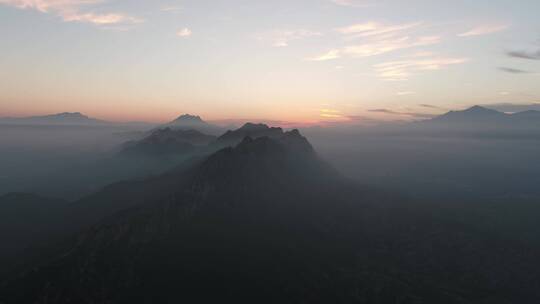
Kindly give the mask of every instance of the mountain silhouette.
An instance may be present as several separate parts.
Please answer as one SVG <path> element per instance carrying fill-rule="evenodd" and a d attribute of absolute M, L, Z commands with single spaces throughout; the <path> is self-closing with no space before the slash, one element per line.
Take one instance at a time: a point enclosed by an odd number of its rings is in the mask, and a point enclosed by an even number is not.
<path fill-rule="evenodd" d="M 215 136 L 207 135 L 195 130 L 172 129 L 168 127 L 167 128 L 154 130 L 147 136 L 140 140 L 127 142 L 123 145 L 122 152 L 124 154 L 141 155 L 167 155 L 172 154 L 176 155 L 187 154 L 196 152 L 197 147 L 206 146 L 216 138 Z"/>
<path fill-rule="evenodd" d="M 504 113 L 491 109 L 480 106 L 473 106 L 473 107 L 460 111 L 451 111 L 424 122 L 432 126 L 442 126 L 453 127 L 458 126 L 464 128 L 488 128 L 492 129 L 503 128 L 508 130 L 517 128 L 524 129 L 538 129 L 540 126 L 540 112 L 531 110 L 532 111 L 528 111 L 513 113 Z"/>
<path fill-rule="evenodd" d="M 213 135 L 220 135 L 224 130 L 220 127 L 209 123 L 205 121 L 199 116 L 192 115 L 188 114 L 184 114 L 170 122 L 163 125 L 158 128 L 170 128 L 174 130 L 190 130 L 190 129 L 198 131 L 202 133 Z"/>
<path fill-rule="evenodd" d="M 9 303 L 175 303 L 180 302 L 305 303 L 536 303 L 540 298 L 540 271 L 536 261 L 539 252 L 533 248 L 510 246 L 503 240 L 486 236 L 479 237 L 467 226 L 440 217 L 417 204 L 355 184 L 344 178 L 319 158 L 307 140 L 298 131 L 280 132 L 257 126 L 265 132 L 275 132 L 279 136 L 244 137 L 236 146 L 223 148 L 207 157 L 195 159 L 164 175 L 143 181 L 119 183 L 74 204 L 72 222 L 95 222 L 41 257 L 39 263 L 29 264 L 26 270 L 0 286 L 0 300 Z"/>
<path fill-rule="evenodd" d="M 432 119 L 433 122 L 458 123 L 472 123 L 497 122 L 506 119 L 506 114 L 500 112 L 479 106 L 474 106 L 462 111 L 451 111 L 447 113 Z"/>
<path fill-rule="evenodd" d="M 0 123 L 13 124 L 41 124 L 64 125 L 92 125 L 107 124 L 108 122 L 101 120 L 91 118 L 78 112 L 65 112 L 56 114 L 41 116 L 36 116 L 16 118 L 0 118 Z"/>
<path fill-rule="evenodd" d="M 229 130 L 222 135 L 218 137 L 214 144 L 218 146 L 233 146 L 239 143 L 246 137 L 256 138 L 263 137 L 267 137 L 275 139 L 282 137 L 286 134 L 285 133 L 282 128 L 276 127 L 270 127 L 266 124 L 262 124 L 246 123 L 241 127 L 235 130 Z"/>

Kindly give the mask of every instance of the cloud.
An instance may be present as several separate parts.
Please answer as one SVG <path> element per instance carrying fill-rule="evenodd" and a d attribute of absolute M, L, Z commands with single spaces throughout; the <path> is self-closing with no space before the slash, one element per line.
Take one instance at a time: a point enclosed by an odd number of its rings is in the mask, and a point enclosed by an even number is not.
<path fill-rule="evenodd" d="M 532 72 L 524 70 L 514 68 L 506 67 L 499 67 L 498 69 L 501 71 L 514 74 L 528 74 Z"/>
<path fill-rule="evenodd" d="M 503 31 L 509 28 L 509 26 L 507 25 L 482 25 L 477 27 L 476 27 L 466 32 L 458 34 L 457 36 L 462 37 L 470 37 L 475 36 L 486 35 Z"/>
<path fill-rule="evenodd" d="M 340 48 L 335 48 L 322 55 L 310 58 L 314 61 L 319 61 L 333 59 L 344 56 L 356 58 L 370 57 L 405 49 L 436 44 L 442 40 L 439 36 L 422 36 L 414 35 L 413 31 L 423 24 L 422 22 L 416 22 L 393 25 L 385 24 L 377 22 L 368 22 L 364 23 L 360 23 L 336 29 L 336 32 L 342 35 L 349 41 L 353 40 L 357 43 L 350 44 Z"/>
<path fill-rule="evenodd" d="M 539 50 L 533 51 L 513 51 L 507 52 L 507 55 L 511 57 L 522 59 L 536 60 L 540 60 L 540 48 Z"/>
<path fill-rule="evenodd" d="M 343 49 L 343 53 L 347 54 L 353 57 L 367 57 L 379 55 L 386 53 L 404 49 L 435 44 L 440 43 L 440 37 L 434 36 L 428 36 L 416 38 L 405 36 L 400 38 L 377 41 L 372 41 L 367 43 L 349 46 L 348 46 Z"/>
<path fill-rule="evenodd" d="M 51 13 L 60 17 L 66 22 L 74 22 L 89 23 L 97 25 L 107 25 L 130 24 L 139 23 L 143 21 L 143 20 L 121 13 L 105 13 L 83 12 L 82 8 L 98 4 L 103 2 L 103 0 L 0 0 L 0 4 L 2 4 L 22 9 L 32 9 L 44 13 Z"/>
<path fill-rule="evenodd" d="M 162 6 L 160 9 L 160 11 L 165 12 L 177 12 L 183 10 L 183 8 L 182 6 L 174 5 L 170 5 L 166 6 Z"/>
<path fill-rule="evenodd" d="M 336 59 L 340 57 L 340 51 L 336 49 L 332 50 L 331 50 L 326 53 L 312 57 L 305 58 L 307 59 L 305 60 L 312 61 L 324 61 Z"/>
<path fill-rule="evenodd" d="M 360 8 L 371 7 L 375 5 L 373 2 L 364 1 L 360 0 L 331 0 L 331 2 L 337 5 L 342 6 L 349 7 Z"/>
<path fill-rule="evenodd" d="M 420 107 L 428 108 L 433 109 L 446 110 L 446 109 L 435 105 L 427 104 L 419 104 Z"/>
<path fill-rule="evenodd" d="M 322 118 L 328 119 L 339 119 L 344 118 L 344 117 L 339 110 L 324 108 L 326 109 L 321 109 L 319 110 L 320 114 L 318 115 Z"/>
<path fill-rule="evenodd" d="M 379 113 L 392 114 L 402 114 L 395 111 L 387 109 L 371 109 L 367 111 L 370 112 Z"/>
<path fill-rule="evenodd" d="M 277 47 L 288 47 L 290 42 L 307 38 L 321 36 L 322 34 L 318 32 L 302 29 L 298 29 L 296 30 L 277 30 L 266 33 L 259 36 L 258 39 L 262 41 L 269 41 L 272 46 Z"/>
<path fill-rule="evenodd" d="M 408 80 L 409 77 L 421 71 L 429 71 L 438 70 L 451 65 L 461 64 L 467 62 L 468 58 L 443 58 L 431 57 L 433 58 L 419 59 L 409 59 L 382 63 L 374 65 L 375 70 L 380 78 L 386 80 L 397 81 Z"/>
<path fill-rule="evenodd" d="M 417 93 L 413 91 L 399 91 L 401 92 L 397 92 L 396 95 L 399 96 L 404 96 L 413 95 Z"/>
<path fill-rule="evenodd" d="M 176 34 L 176 36 L 184 38 L 190 37 L 192 35 L 192 31 L 188 28 L 181 28 L 183 29 L 178 30 Z"/>
<path fill-rule="evenodd" d="M 386 34 L 401 32 L 411 29 L 416 28 L 422 24 L 422 22 L 409 23 L 397 25 L 386 25 L 381 23 L 375 22 L 369 22 L 365 23 L 354 24 L 346 27 L 337 29 L 337 31 L 343 34 L 353 34 L 358 37 L 367 37 L 379 35 Z"/>
<path fill-rule="evenodd" d="M 423 119 L 432 118 L 437 115 L 423 113 L 409 112 L 400 112 L 388 109 L 370 109 L 372 110 L 368 110 L 368 112 L 377 113 L 381 113 L 385 114 L 403 116 L 407 116 L 415 118 L 419 118 Z"/>

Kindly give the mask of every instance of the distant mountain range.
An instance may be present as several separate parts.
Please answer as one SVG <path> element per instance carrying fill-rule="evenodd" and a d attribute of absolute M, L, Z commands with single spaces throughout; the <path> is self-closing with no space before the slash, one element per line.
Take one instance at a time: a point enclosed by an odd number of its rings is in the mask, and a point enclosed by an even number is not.
<path fill-rule="evenodd" d="M 537 303 L 540 299 L 540 266 L 537 262 L 538 249 L 509 243 L 505 238 L 487 237 L 459 221 L 443 220 L 423 207 L 399 197 L 369 189 L 345 179 L 319 158 L 309 142 L 296 130 L 287 132 L 262 125 L 248 124 L 221 139 L 227 142 L 236 141 L 242 132 L 267 135 L 255 138 L 246 136 L 237 144 L 187 162 L 165 174 L 145 180 L 117 183 L 66 207 L 58 224 L 66 234 L 76 232 L 74 236 L 49 247 L 31 250 L 35 257 L 0 286 L 0 302 L 5 303 L 213 303 L 218 302 L 257 303 Z"/>
<path fill-rule="evenodd" d="M 497 128 L 501 127 L 512 128 L 540 128 L 540 111 L 532 110 L 508 114 L 477 105 L 467 109 L 459 111 L 450 111 L 442 115 L 420 122 L 424 124 L 468 127 L 492 127 Z M 249 136 L 252 134 L 270 135 L 280 133 L 274 128 L 266 130 L 262 124 L 247 123 L 241 128 L 234 131 L 227 131 L 225 134 L 225 128 L 206 122 L 199 116 L 184 114 L 172 121 L 157 127 L 151 131 L 162 129 L 181 130 L 195 130 L 205 134 L 216 136 L 220 136 L 218 141 L 225 142 L 233 142 L 237 143 L 245 136 Z M 0 124 L 55 125 L 134 125 L 142 127 L 153 125 L 139 122 L 117 123 L 110 122 L 89 117 L 78 112 L 65 112 L 50 115 L 13 118 L 15 117 L 0 117 Z"/>
<path fill-rule="evenodd" d="M 426 122 L 433 124 L 459 125 L 466 126 L 481 126 L 497 128 L 498 127 L 540 127 L 540 111 L 531 110 L 517 113 L 509 114 L 480 106 L 473 106 L 473 107 L 460 111 L 452 111 L 427 121 Z"/>
<path fill-rule="evenodd" d="M 62 113 L 42 116 L 37 116 L 16 118 L 8 117 L 4 118 L 0 118 L 0 124 L 43 124 L 66 125 L 95 125 L 108 124 L 109 122 L 92 118 L 91 118 L 78 112 L 69 113 L 71 112 L 66 112 Z"/>

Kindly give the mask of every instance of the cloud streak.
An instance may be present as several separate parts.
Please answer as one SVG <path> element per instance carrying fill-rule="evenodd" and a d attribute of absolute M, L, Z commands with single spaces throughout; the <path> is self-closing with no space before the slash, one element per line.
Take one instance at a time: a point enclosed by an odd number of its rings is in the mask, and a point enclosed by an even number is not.
<path fill-rule="evenodd" d="M 335 29 L 335 31 L 341 35 L 349 43 L 339 48 L 332 49 L 320 55 L 311 57 L 312 61 L 320 61 L 334 59 L 340 57 L 362 58 L 375 56 L 407 49 L 437 44 L 441 42 L 441 37 L 434 35 L 418 35 L 414 33 L 424 24 L 421 22 L 414 22 L 399 24 L 386 24 L 372 21 L 372 22 L 359 23 Z"/>
<path fill-rule="evenodd" d="M 354 24 L 346 27 L 337 29 L 337 31 L 343 34 L 352 34 L 356 37 L 369 37 L 378 35 L 396 33 L 415 28 L 419 27 L 423 22 L 418 22 L 402 24 L 398 25 L 386 25 L 381 23 L 375 22 L 369 22 L 365 23 Z"/>
<path fill-rule="evenodd" d="M 186 38 L 191 36 L 192 35 L 192 31 L 188 28 L 183 28 L 179 30 L 178 30 L 176 34 L 176 36 L 183 38 Z"/>
<path fill-rule="evenodd" d="M 390 81 L 401 81 L 408 80 L 410 76 L 423 71 L 430 71 L 439 70 L 448 66 L 465 63 L 469 60 L 466 58 L 445 58 L 431 57 L 433 58 L 410 59 L 386 62 L 374 65 L 374 68 L 377 73 L 379 78 Z"/>
<path fill-rule="evenodd" d="M 428 119 L 431 118 L 435 117 L 437 115 L 423 113 L 409 112 L 401 112 L 388 109 L 370 109 L 372 110 L 368 110 L 368 112 L 377 113 L 387 114 L 389 115 L 408 116 L 414 118 Z"/>
<path fill-rule="evenodd" d="M 447 110 L 448 109 L 444 108 L 434 105 L 428 104 L 419 104 L 420 107 L 428 108 L 433 109 L 443 110 Z"/>
<path fill-rule="evenodd" d="M 532 72 L 528 71 L 514 68 L 506 67 L 499 67 L 498 69 L 501 71 L 508 73 L 515 74 L 528 74 Z"/>
<path fill-rule="evenodd" d="M 374 56 L 405 49 L 436 44 L 440 42 L 440 37 L 436 36 L 427 36 L 416 38 L 412 38 L 408 36 L 400 37 L 401 38 L 383 40 L 348 46 L 343 49 L 343 53 L 347 54 L 353 57 L 369 57 Z"/>
<path fill-rule="evenodd" d="M 335 50 L 331 50 L 326 53 L 312 57 L 305 58 L 307 59 L 305 60 L 312 61 L 324 61 L 331 60 L 335 59 L 340 58 L 340 50 L 334 49 Z"/>
<path fill-rule="evenodd" d="M 319 110 L 320 113 L 319 114 L 320 117 L 326 119 L 340 119 L 344 118 L 344 117 L 339 110 L 331 109 L 324 108 Z"/>
<path fill-rule="evenodd" d="M 331 2 L 337 5 L 347 7 L 360 8 L 371 7 L 375 5 L 373 2 L 371 2 L 360 0 L 331 0 Z"/>
<path fill-rule="evenodd" d="M 485 35 L 491 34 L 503 31 L 509 28 L 509 26 L 507 25 L 482 25 L 477 27 L 473 28 L 468 31 L 459 34 L 456 36 L 463 37 L 469 37 Z"/>
<path fill-rule="evenodd" d="M 539 50 L 533 51 L 513 51 L 507 52 L 507 55 L 510 57 L 522 59 L 535 60 L 540 60 L 540 48 Z"/>
<path fill-rule="evenodd" d="M 42 13 L 52 13 L 62 18 L 66 22 L 75 22 L 88 23 L 101 26 L 102 25 L 109 25 L 130 24 L 139 23 L 144 20 L 121 13 L 104 13 L 84 12 L 83 8 L 95 5 L 103 2 L 103 0 L 0 0 L 0 4 L 6 5 L 20 9 L 31 9 L 36 10 Z"/>
<path fill-rule="evenodd" d="M 295 30 L 277 30 L 258 36 L 259 40 L 266 41 L 270 41 L 271 45 L 275 47 L 287 47 L 293 41 L 299 40 L 307 38 L 320 36 L 323 35 L 319 32 L 312 31 L 304 29 L 297 29 Z"/>

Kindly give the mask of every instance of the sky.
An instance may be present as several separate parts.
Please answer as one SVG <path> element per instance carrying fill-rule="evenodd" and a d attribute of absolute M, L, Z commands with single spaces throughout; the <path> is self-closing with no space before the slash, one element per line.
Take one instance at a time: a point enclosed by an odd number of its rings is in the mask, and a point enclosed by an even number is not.
<path fill-rule="evenodd" d="M 104 119 L 122 121 L 167 121 L 183 113 L 197 114 L 208 120 L 253 119 L 308 123 L 422 119 L 453 109 L 461 109 L 474 105 L 515 105 L 522 109 L 539 106 L 540 97 L 540 0 L 458 0 L 448 1 L 426 0 L 242 0 L 151 1 L 137 0 L 0 0 L 0 116 L 27 116 L 69 111 Z"/>

